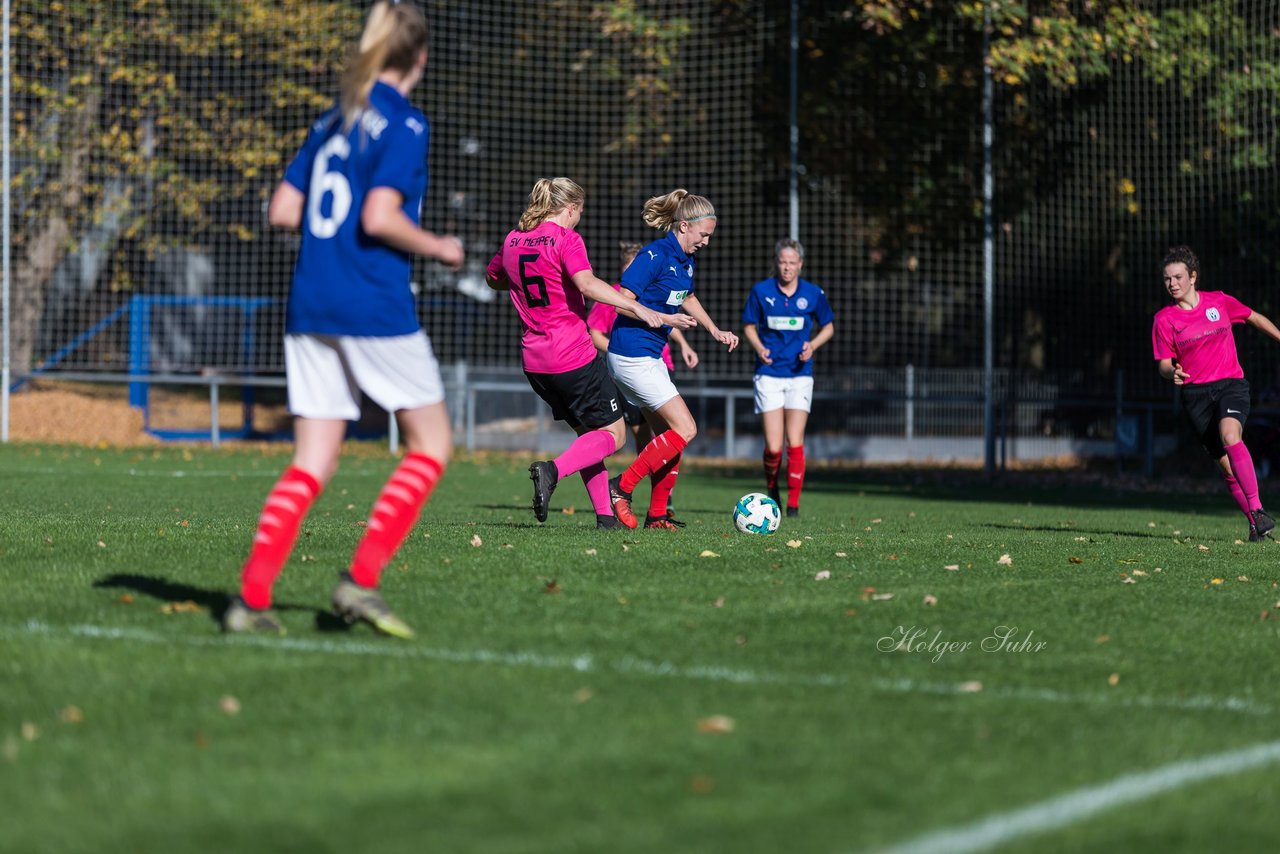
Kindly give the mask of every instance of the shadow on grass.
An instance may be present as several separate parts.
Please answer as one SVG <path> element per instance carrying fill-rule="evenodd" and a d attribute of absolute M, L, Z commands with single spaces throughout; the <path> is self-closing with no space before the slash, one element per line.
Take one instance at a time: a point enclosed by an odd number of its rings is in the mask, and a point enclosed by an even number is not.
<path fill-rule="evenodd" d="M 171 581 L 163 577 L 116 573 L 93 582 L 93 587 L 109 589 L 116 588 L 129 590 L 168 603 L 192 602 L 206 610 L 214 622 L 220 627 L 225 613 L 231 602 L 232 595 L 222 590 L 211 590 L 184 583 Z M 318 631 L 330 632 L 350 630 L 350 625 L 343 619 L 329 611 L 291 603 L 274 603 L 272 607 L 279 611 L 293 611 L 312 612 L 315 616 L 315 626 Z"/>
<path fill-rule="evenodd" d="M 977 523 L 975 527 L 1004 529 L 1022 531 L 1031 531 L 1082 535 L 1087 534 L 1134 538 L 1142 538 L 1167 540 L 1172 538 L 1169 533 L 1157 533 L 1141 530 L 1128 530 L 1073 527 L 1063 527 L 1048 525 L 1027 525 L 996 523 Z"/>

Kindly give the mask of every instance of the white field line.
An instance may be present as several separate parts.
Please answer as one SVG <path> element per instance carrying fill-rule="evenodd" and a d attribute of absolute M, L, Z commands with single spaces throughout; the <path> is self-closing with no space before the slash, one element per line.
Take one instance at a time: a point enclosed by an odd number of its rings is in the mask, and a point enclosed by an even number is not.
<path fill-rule="evenodd" d="M 968 697 L 971 691 L 965 684 L 921 682 L 903 679 L 860 678 L 856 675 L 827 673 L 785 673 L 712 665 L 679 665 L 665 661 L 652 661 L 629 656 L 612 661 L 595 659 L 592 655 L 550 656 L 535 652 L 453 649 L 389 642 L 367 642 L 345 639 L 300 638 L 210 634 L 173 636 L 133 628 L 87 625 L 56 626 L 34 620 L 21 624 L 0 624 L 0 640 L 39 636 L 56 639 L 86 638 L 166 646 L 212 647 L 243 646 L 300 653 L 362 656 L 584 672 L 608 672 L 653 677 L 750 685 L 792 685 L 822 687 L 857 686 L 884 693 Z M 1097 706 L 1192 711 L 1232 712 L 1260 716 L 1273 715 L 1273 707 L 1238 698 L 1199 697 L 1165 698 L 1120 695 L 1116 693 L 1074 694 L 1046 689 L 1012 687 L 987 689 L 982 693 L 1008 700 Z"/>
<path fill-rule="evenodd" d="M 987 850 L 1023 837 L 1065 827 L 1099 813 L 1151 798 L 1182 787 L 1280 762 L 1280 740 L 1170 764 L 1149 771 L 1125 775 L 1105 784 L 1085 787 L 1014 811 L 995 814 L 973 823 L 937 830 L 887 849 L 881 854 L 957 854 Z"/>
<path fill-rule="evenodd" d="M 288 463 L 286 459 L 278 469 L 195 470 L 179 469 L 168 470 L 126 469 L 128 470 L 97 469 L 95 473 L 121 474 L 133 477 L 151 477 L 176 479 L 187 478 L 250 478 L 257 477 L 278 478 Z M 7 475 L 66 475 L 69 469 L 52 467 L 37 468 L 33 467 L 0 467 L 0 471 Z M 340 467 L 341 476 L 376 476 L 386 478 L 387 472 L 363 471 L 350 466 Z"/>

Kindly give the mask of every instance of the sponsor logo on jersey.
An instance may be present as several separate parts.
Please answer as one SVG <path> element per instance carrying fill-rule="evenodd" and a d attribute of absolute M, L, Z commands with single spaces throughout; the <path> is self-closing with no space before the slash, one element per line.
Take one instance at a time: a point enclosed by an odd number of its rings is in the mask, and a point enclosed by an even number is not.
<path fill-rule="evenodd" d="M 775 330 L 792 330 L 804 328 L 804 318 L 792 316 L 769 316 L 767 319 L 768 328 Z"/>
<path fill-rule="evenodd" d="M 684 301 L 688 294 L 688 290 L 673 291 L 670 292 L 665 305 L 676 306 L 680 306 Z"/>
<path fill-rule="evenodd" d="M 1205 317 L 1211 322 L 1217 322 L 1220 318 L 1220 314 L 1216 307 L 1211 307 L 1206 312 Z"/>

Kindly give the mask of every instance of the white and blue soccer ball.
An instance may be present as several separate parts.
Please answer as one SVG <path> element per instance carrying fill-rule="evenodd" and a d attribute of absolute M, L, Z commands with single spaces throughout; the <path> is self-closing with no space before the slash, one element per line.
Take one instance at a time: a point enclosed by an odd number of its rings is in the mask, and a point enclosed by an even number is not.
<path fill-rule="evenodd" d="M 767 535 L 773 533 L 778 529 L 781 515 L 779 506 L 775 500 L 766 494 L 756 492 L 742 496 L 737 502 L 733 511 L 733 521 L 738 530 L 746 533 Z"/>

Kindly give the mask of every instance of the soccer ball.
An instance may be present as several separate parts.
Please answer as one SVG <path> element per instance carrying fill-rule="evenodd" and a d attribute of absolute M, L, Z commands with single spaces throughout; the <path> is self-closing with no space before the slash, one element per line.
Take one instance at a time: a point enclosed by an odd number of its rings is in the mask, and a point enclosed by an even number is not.
<path fill-rule="evenodd" d="M 733 522 L 740 532 L 756 534 L 772 534 L 777 530 L 780 522 L 780 510 L 776 501 L 764 493 L 749 493 L 738 500 L 733 511 Z"/>

